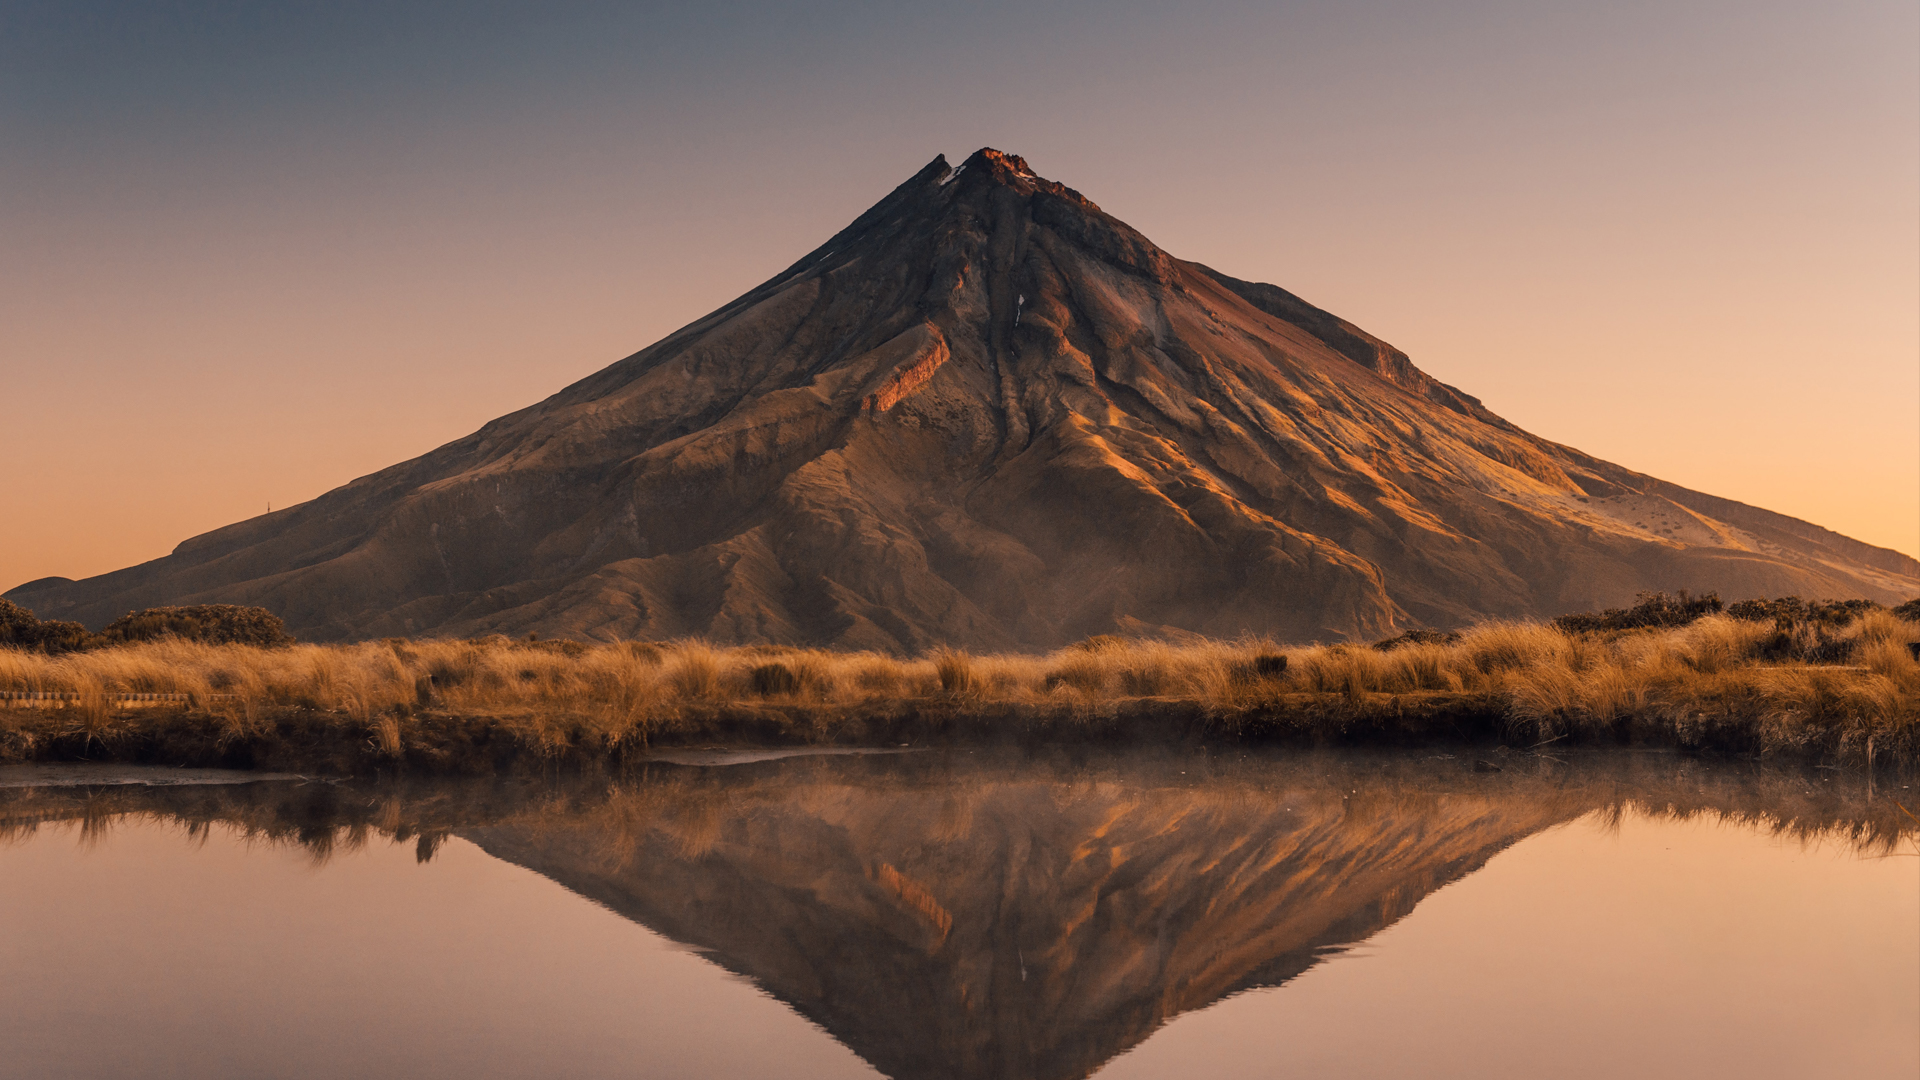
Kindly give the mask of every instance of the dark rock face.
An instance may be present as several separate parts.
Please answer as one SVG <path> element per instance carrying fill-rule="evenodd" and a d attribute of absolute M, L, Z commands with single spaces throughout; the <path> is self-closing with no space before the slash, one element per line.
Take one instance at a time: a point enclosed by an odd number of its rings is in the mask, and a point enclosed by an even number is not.
<path fill-rule="evenodd" d="M 1790 518 L 1678 488 L 1526 434 L 1416 368 L 1402 352 L 1286 292 L 1173 258 L 1072 190 L 1035 176 L 1020 158 L 982 149 L 957 170 L 937 158 L 812 254 L 728 306 L 543 401 L 417 459 L 360 479 L 308 503 L 193 538 L 161 560 L 80 582 L 41 580 L 6 594 L 43 616 L 102 624 L 130 609 L 191 602 L 263 605 L 305 640 L 501 632 L 584 638 L 707 636 L 720 641 L 800 643 L 901 650 L 944 642 L 977 649 L 1052 646 L 1100 632 L 1379 638 L 1413 627 L 1622 604 L 1648 589 L 1903 599 L 1920 592 L 1920 562 Z"/>

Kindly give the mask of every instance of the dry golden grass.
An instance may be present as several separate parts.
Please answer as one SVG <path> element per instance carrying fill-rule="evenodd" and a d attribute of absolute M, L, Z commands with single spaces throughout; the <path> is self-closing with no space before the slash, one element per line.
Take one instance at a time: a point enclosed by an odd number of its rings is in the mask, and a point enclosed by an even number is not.
<path fill-rule="evenodd" d="M 1005 715 L 1007 710 L 1089 711 L 1162 702 L 1233 719 L 1233 730 L 1262 731 L 1256 720 L 1312 714 L 1303 731 L 1339 735 L 1421 700 L 1469 700 L 1509 740 L 1618 740 L 1749 750 L 1912 756 L 1920 742 L 1920 667 L 1905 648 L 1920 626 L 1877 610 L 1848 627 L 1857 663 L 1844 667 L 1766 662 L 1761 653 L 1772 628 L 1716 615 L 1677 629 L 1580 636 L 1532 623 L 1487 623 L 1451 644 L 1419 644 L 1386 651 L 1351 645 L 1285 647 L 1263 640 L 1190 644 L 1099 638 L 1047 654 L 974 656 L 952 649 L 917 658 L 768 646 L 722 648 L 697 640 L 588 646 L 506 641 L 389 641 L 274 649 L 164 641 L 54 656 L 0 648 L 0 690 L 79 695 L 56 710 L 0 709 L 0 759 L 31 757 L 52 740 L 107 743 L 114 733 L 190 720 L 217 744 L 267 737 L 293 713 L 322 728 L 356 731 L 376 755 L 392 757 L 454 721 L 485 721 L 523 745 L 551 755 L 588 745 L 607 752 L 642 747 L 661 735 L 696 736 L 730 710 L 805 712 L 811 719 L 804 738 L 831 739 L 836 716 L 877 708 Z M 113 694 L 185 694 L 178 706 L 126 709 Z"/>

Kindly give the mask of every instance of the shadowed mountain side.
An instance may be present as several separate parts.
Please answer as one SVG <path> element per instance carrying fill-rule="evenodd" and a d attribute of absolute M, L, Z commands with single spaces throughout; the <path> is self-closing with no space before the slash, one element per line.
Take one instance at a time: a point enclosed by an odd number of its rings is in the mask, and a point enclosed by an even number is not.
<path fill-rule="evenodd" d="M 1166 1020 L 1246 988 L 1280 983 L 1318 962 L 1326 949 L 1366 939 L 1509 844 L 1587 808 L 1567 799 L 1525 800 L 1358 778 L 1348 767 L 1294 768 L 1256 783 L 1182 776 L 1171 766 L 1151 777 L 1075 779 L 1070 771 L 997 780 L 992 772 L 954 778 L 866 775 L 836 763 L 810 768 L 791 762 L 633 795 L 579 819 L 544 827 L 494 827 L 461 833 L 492 854 L 535 870 L 751 978 L 833 1034 L 883 1073 L 898 1077 L 1082 1077 L 1145 1038 Z"/>
<path fill-rule="evenodd" d="M 1903 600 L 1920 593 L 1920 562 L 1789 518 L 1681 489 L 1526 434 L 1414 367 L 1404 353 L 1284 291 L 1176 260 L 1072 190 L 1033 175 L 1020 158 L 983 149 L 958 170 L 937 159 L 792 268 L 674 335 L 466 438 L 300 505 L 191 539 L 161 560 L 80 582 L 41 579 L 6 595 L 46 617 L 101 624 L 136 607 L 211 602 L 265 605 L 306 639 L 511 632 L 582 638 L 677 636 L 883 649 L 1050 647 L 1099 632 L 1263 634 L 1294 640 L 1385 636 L 1410 624 L 1453 625 L 1488 616 L 1540 616 L 1625 602 L 1652 588 Z"/>

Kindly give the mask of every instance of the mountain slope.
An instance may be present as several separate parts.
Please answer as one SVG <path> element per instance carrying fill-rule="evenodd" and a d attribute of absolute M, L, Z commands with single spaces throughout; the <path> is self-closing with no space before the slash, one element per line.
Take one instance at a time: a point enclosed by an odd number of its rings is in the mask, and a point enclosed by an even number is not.
<path fill-rule="evenodd" d="M 975 648 L 1046 647 L 1098 632 L 1269 634 L 1291 639 L 1383 636 L 1408 625 L 1562 613 L 1658 588 L 1903 600 L 1920 592 L 1920 562 L 1782 516 L 1682 489 L 1529 435 L 1416 369 L 1403 353 L 1288 293 L 1176 260 L 1072 190 L 1033 175 L 1021 159 L 984 149 L 955 170 L 938 158 L 791 269 L 672 336 L 466 438 L 292 508 L 193 538 L 161 560 L 84 581 L 41 580 L 6 595 L 44 616 L 99 624 L 132 608 L 189 601 L 264 604 L 307 639 L 502 632 L 593 638 L 683 636 L 902 650 L 944 642 Z"/>

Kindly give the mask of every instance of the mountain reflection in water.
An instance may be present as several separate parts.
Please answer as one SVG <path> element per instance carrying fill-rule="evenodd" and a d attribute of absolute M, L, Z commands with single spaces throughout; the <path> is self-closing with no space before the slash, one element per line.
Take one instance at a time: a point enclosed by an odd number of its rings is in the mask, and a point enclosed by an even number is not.
<path fill-rule="evenodd" d="M 423 861 L 451 834 L 557 882 L 742 974 L 819 1025 L 883 1073 L 898 1077 L 1082 1077 L 1139 1043 L 1169 1019 L 1249 988 L 1281 984 L 1341 947 L 1370 937 L 1519 839 L 1590 812 L 1714 813 L 1774 830 L 1842 837 L 1865 848 L 1887 850 L 1900 840 L 1900 810 L 1859 783 L 1835 784 L 1815 772 L 1639 754 L 1582 755 L 1565 762 L 1512 754 L 1499 772 L 1473 772 L 1471 758 L 1349 754 L 1031 757 L 951 751 L 886 757 L 809 757 L 717 767 L 651 764 L 616 778 L 154 789 L 42 788 L 0 791 L 0 829 L 21 833 L 37 822 L 78 818 L 97 831 L 128 812 L 173 817 L 198 830 L 219 822 L 325 854 L 379 835 L 414 840 Z"/>

